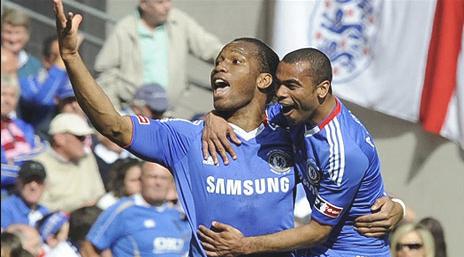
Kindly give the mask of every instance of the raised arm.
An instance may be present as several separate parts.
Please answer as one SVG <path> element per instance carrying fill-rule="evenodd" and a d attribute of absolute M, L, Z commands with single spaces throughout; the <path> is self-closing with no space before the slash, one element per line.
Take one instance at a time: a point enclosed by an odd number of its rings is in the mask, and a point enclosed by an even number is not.
<path fill-rule="evenodd" d="M 87 115 L 92 123 L 99 132 L 121 146 L 126 146 L 130 144 L 132 133 L 132 126 L 130 118 L 121 116 L 116 110 L 109 99 L 95 81 L 86 67 L 78 52 L 78 28 L 82 20 L 82 16 L 78 14 L 68 13 L 65 16 L 62 0 L 54 0 L 54 7 L 56 18 L 56 24 L 61 56 L 64 62 L 78 102 L 81 107 Z"/>

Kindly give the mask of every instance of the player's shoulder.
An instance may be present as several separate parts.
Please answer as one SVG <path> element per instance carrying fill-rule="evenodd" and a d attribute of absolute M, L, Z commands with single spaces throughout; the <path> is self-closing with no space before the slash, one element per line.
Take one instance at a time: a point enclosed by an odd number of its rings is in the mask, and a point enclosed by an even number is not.
<path fill-rule="evenodd" d="M 131 197 L 124 197 L 118 200 L 118 201 L 107 209 L 106 208 L 105 212 L 111 213 L 115 215 L 119 215 L 122 214 L 128 210 L 129 210 L 130 207 L 135 206 L 135 202 L 133 198 Z"/>

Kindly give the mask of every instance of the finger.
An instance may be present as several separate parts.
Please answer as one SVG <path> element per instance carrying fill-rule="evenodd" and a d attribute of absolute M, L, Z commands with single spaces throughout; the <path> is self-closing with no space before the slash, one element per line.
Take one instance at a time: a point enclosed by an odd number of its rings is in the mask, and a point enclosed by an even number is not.
<path fill-rule="evenodd" d="M 197 233 L 201 242 L 204 243 L 206 243 L 210 245 L 214 245 L 215 241 L 215 240 L 210 237 L 209 237 L 205 234 L 200 231 L 197 232 Z"/>
<path fill-rule="evenodd" d="M 207 255 L 207 256 L 212 257 L 217 257 L 220 255 L 214 251 L 205 251 Z"/>
<path fill-rule="evenodd" d="M 209 140 L 208 143 L 208 149 L 209 153 L 211 156 L 215 165 L 219 164 L 218 163 L 217 153 L 216 148 L 213 142 L 214 141 Z"/>
<path fill-rule="evenodd" d="M 226 151 L 230 154 L 233 159 L 236 160 L 237 158 L 236 154 L 226 135 L 223 137 L 221 137 L 219 138 Z"/>
<path fill-rule="evenodd" d="M 64 14 L 64 10 L 63 5 L 61 0 L 54 0 L 54 8 L 56 16 L 56 22 L 57 28 L 63 29 L 62 28 L 65 26 L 66 22 L 66 18 Z"/>
<path fill-rule="evenodd" d="M 382 237 L 386 235 L 386 233 L 378 232 L 374 233 L 368 233 L 364 234 L 365 236 L 372 237 Z"/>
<path fill-rule="evenodd" d="M 241 143 L 241 141 L 233 130 L 233 129 L 229 127 L 228 131 L 227 132 L 229 135 L 232 141 L 233 142 L 238 145 L 242 144 Z"/>
<path fill-rule="evenodd" d="M 355 229 L 360 233 L 366 235 L 366 234 L 377 233 L 385 233 L 389 231 L 388 229 L 379 227 L 375 227 L 377 228 L 363 228 Z"/>
<path fill-rule="evenodd" d="M 229 161 L 225 150 L 222 143 L 221 142 L 218 137 L 216 137 L 216 136 L 212 139 L 216 147 L 217 151 L 220 155 L 223 160 L 224 164 L 227 165 L 229 164 Z"/>
<path fill-rule="evenodd" d="M 361 216 L 355 219 L 355 222 L 364 222 L 368 223 L 372 222 L 385 220 L 388 219 L 388 215 L 385 214 L 381 212 L 377 212 L 377 213 Z"/>
<path fill-rule="evenodd" d="M 202 241 L 201 244 L 202 245 L 204 250 L 207 251 L 215 252 L 215 247 L 212 245 L 208 243 Z"/>
<path fill-rule="evenodd" d="M 215 239 L 216 234 L 215 232 L 202 225 L 200 225 L 198 231 L 202 235 L 206 238 L 212 239 L 211 240 L 207 242 L 211 242 L 210 243 L 214 242 L 214 237 Z"/>
<path fill-rule="evenodd" d="M 72 22 L 72 26 L 71 28 L 72 30 L 77 32 L 81 22 L 82 22 L 83 18 L 82 15 L 78 14 L 74 14 L 76 15 L 73 15 Z M 79 34 L 77 38 L 78 42 L 79 42 L 80 38 L 79 40 Z"/>
<path fill-rule="evenodd" d="M 369 222 L 357 222 L 355 223 L 355 227 L 360 228 L 366 228 L 383 227 L 389 227 L 391 222 L 388 221 L 390 220 L 381 220 L 383 221 Z"/>
<path fill-rule="evenodd" d="M 212 222 L 212 227 L 220 231 L 226 231 L 234 229 L 232 226 L 222 223 L 215 221 Z"/>
<path fill-rule="evenodd" d="M 386 196 L 379 198 L 375 201 L 374 205 L 371 206 L 371 210 L 374 212 L 375 212 L 381 209 L 383 205 L 384 206 L 389 200 L 390 199 Z"/>

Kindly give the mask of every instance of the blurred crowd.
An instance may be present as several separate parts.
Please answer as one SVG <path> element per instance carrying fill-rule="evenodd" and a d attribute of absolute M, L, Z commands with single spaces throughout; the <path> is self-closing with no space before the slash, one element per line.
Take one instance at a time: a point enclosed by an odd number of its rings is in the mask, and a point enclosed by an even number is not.
<path fill-rule="evenodd" d="M 160 227 L 156 233 L 173 230 L 169 226 L 171 221 L 178 231 L 175 243 L 160 242 L 161 246 L 170 245 L 169 251 L 184 257 L 188 252 L 187 246 L 192 234 L 178 201 L 174 183 L 168 170 L 159 165 L 142 161 L 95 131 L 77 102 L 63 62 L 60 57 L 57 36 L 49 35 L 42 43 L 42 57 L 31 56 L 26 49 L 31 33 L 41 33 L 36 31 L 30 31 L 30 19 L 19 10 L 9 9 L 3 11 L 1 23 L 1 227 L 1 257 L 32 256 L 36 257 L 107 256 L 118 255 L 118 249 L 113 248 L 119 238 L 124 238 L 122 229 L 133 219 L 155 215 L 167 217 L 166 228 Z M 141 0 L 138 8 L 121 20 L 110 34 L 96 59 L 95 70 L 99 73 L 97 80 L 121 113 L 141 115 L 155 119 L 177 116 L 176 101 L 186 86 L 186 60 L 189 53 L 204 61 L 212 63 L 222 45 L 220 41 L 186 14 L 172 7 L 169 0 L 149 1 Z M 415 224 L 412 218 L 392 232 L 391 239 L 392 256 L 409 256 L 446 257 L 446 248 L 443 230 L 439 222 L 432 218 L 426 218 Z M 297 221 L 303 222 L 307 221 L 309 207 L 304 205 L 303 210 L 297 208 Z M 163 202 L 163 208 L 151 208 L 153 203 Z M 121 213 L 121 220 L 112 217 L 112 213 Z M 201 119 L 204 114 L 196 114 L 191 120 Z M 155 226 L 149 222 L 145 222 L 146 227 Z M 143 236 L 135 234 L 136 239 Z"/>

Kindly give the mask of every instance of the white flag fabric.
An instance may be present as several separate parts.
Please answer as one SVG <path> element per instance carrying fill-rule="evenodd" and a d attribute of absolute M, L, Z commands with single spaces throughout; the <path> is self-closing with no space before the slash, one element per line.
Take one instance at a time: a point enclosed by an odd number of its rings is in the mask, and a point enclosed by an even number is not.
<path fill-rule="evenodd" d="M 441 135 L 460 144 L 464 149 L 464 55 L 462 51 L 464 43 L 463 34 L 464 0 L 426 0 L 422 1 L 376 0 L 332 0 L 310 1 L 282 1 L 276 1 L 274 22 L 273 47 L 281 57 L 293 50 L 304 47 L 314 47 L 326 53 L 331 60 L 333 68 L 333 88 L 336 95 L 364 107 L 376 110 L 399 118 L 421 123 L 425 130 Z"/>

